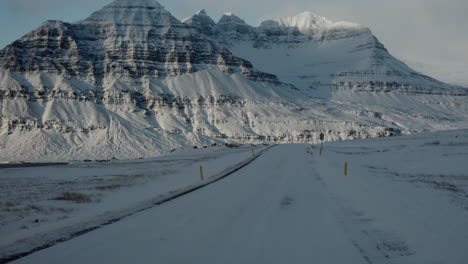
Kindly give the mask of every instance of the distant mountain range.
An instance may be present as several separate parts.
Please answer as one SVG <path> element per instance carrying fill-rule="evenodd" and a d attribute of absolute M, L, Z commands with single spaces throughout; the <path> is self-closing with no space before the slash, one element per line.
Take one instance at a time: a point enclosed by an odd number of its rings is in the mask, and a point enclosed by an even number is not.
<path fill-rule="evenodd" d="M 296 16 L 265 21 L 258 27 L 252 27 L 233 14 L 227 13 L 216 23 L 203 10 L 181 21 L 174 17 L 154 0 L 116 0 L 82 21 L 71 23 L 60 21 L 48 21 L 0 51 L 0 160 L 54 160 L 154 157 L 179 148 L 227 143 L 274 143 L 317 142 L 320 131 L 325 132 L 327 141 L 417 133 L 421 131 L 468 128 L 468 89 L 444 83 L 419 73 L 391 55 L 368 28 L 350 22 L 334 22 L 310 12 L 305 12 Z"/>

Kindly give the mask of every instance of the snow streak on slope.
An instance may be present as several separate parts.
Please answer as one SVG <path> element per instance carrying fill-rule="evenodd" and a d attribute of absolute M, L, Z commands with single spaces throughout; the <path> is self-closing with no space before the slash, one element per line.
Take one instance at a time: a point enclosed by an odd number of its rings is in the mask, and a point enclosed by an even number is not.
<path fill-rule="evenodd" d="M 244 143 L 277 142 L 317 142 L 316 134 L 324 130 L 328 140 L 336 140 L 406 134 L 422 131 L 466 127 L 467 121 L 466 101 L 467 89 L 448 85 L 416 72 L 390 55 L 369 29 L 350 23 L 334 22 L 309 12 L 291 18 L 275 19 L 254 28 L 233 13 L 226 13 L 216 24 L 204 10 L 181 22 L 154 0 L 116 0 L 84 20 L 74 23 L 50 20 L 0 51 L 0 160 L 61 160 L 91 158 L 108 159 L 159 155 L 173 149 L 231 141 Z"/>

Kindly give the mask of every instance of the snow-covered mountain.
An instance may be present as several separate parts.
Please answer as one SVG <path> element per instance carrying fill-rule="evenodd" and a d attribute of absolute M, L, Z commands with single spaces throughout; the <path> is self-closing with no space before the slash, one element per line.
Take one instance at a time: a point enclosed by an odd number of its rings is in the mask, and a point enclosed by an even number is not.
<path fill-rule="evenodd" d="M 62 160 L 92 158 L 127 158 L 158 155 L 176 148 L 232 141 L 246 143 L 273 142 L 317 142 L 316 132 L 325 131 L 329 140 L 395 135 L 402 133 L 468 127 L 467 89 L 446 84 L 418 73 L 393 57 L 367 28 L 348 22 L 334 22 L 309 12 L 293 17 L 268 20 L 254 28 L 232 13 L 225 13 L 217 24 L 203 10 L 180 22 L 155 0 L 117 0 L 80 22 L 48 21 L 0 51 L 0 94 L 1 98 L 0 160 Z"/>
<path fill-rule="evenodd" d="M 304 12 L 296 16 L 286 17 L 277 19 L 269 20 L 262 22 L 261 27 L 267 30 L 286 30 L 290 29 L 297 30 L 301 33 L 307 35 L 312 35 L 317 34 L 334 29 L 349 29 L 347 30 L 358 29 L 362 27 L 360 25 L 344 21 L 340 22 L 333 22 L 324 17 L 315 14 L 311 12 Z"/>

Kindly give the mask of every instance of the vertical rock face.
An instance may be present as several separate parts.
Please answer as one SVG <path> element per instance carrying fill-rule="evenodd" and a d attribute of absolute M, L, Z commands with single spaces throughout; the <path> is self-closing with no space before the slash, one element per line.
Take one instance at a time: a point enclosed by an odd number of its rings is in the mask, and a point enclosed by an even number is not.
<path fill-rule="evenodd" d="M 334 22 L 309 12 L 293 17 L 268 20 L 253 28 L 235 15 L 227 13 L 216 24 L 203 10 L 181 22 L 154 0 L 116 0 L 82 21 L 71 23 L 59 21 L 46 21 L 39 27 L 0 51 L 0 160 L 49 160 L 129 158 L 159 155 L 176 148 L 231 142 L 251 143 L 316 142 L 318 133 L 324 132 L 329 140 L 334 140 L 396 135 L 426 130 L 462 128 L 468 124 L 468 111 L 464 110 L 468 92 L 464 89 L 444 84 L 414 71 L 393 57 L 368 29 L 349 22 Z"/>

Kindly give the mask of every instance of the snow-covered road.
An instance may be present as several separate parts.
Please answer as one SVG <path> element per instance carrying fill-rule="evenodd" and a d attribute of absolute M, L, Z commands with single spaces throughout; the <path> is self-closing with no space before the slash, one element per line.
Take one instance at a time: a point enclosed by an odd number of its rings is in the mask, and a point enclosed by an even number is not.
<path fill-rule="evenodd" d="M 313 176 L 313 168 L 302 144 L 275 147 L 249 166 L 228 178 L 191 194 L 138 215 L 19 260 L 17 263 L 187 263 L 303 263 L 312 260 L 320 260 L 332 263 L 359 263 L 363 261 L 358 251 L 344 233 L 331 208 L 327 195 Z M 335 253 L 338 248 L 340 253 Z"/>
<path fill-rule="evenodd" d="M 320 156 L 316 148 L 305 145 L 283 145 L 272 148 L 248 166 L 228 177 L 204 188 L 149 210 L 142 212 L 118 222 L 18 260 L 14 263 L 114 263 L 269 263 L 441 263 L 462 264 L 467 259 L 466 244 L 468 240 L 466 222 L 468 213 L 462 208 L 458 208 L 442 196 L 432 204 L 434 211 L 427 211 L 428 205 L 420 204 L 421 199 L 434 192 L 419 191 L 414 185 L 377 177 L 356 174 L 356 166 L 350 168 L 350 176 L 343 177 L 341 168 L 325 168 L 341 158 L 332 145 Z M 366 203 L 355 202 L 358 197 L 364 197 L 371 202 L 373 198 L 391 217 L 381 214 Z M 418 222 L 421 218 L 430 217 L 437 209 L 447 215 L 446 223 L 428 218 L 426 223 Z M 390 197 L 394 189 L 399 187 L 397 194 L 403 198 L 412 192 L 415 197 L 402 205 L 398 197 Z M 428 236 L 420 231 L 427 227 L 437 227 L 433 231 L 436 236 Z M 395 198 L 396 203 L 381 202 L 379 193 L 387 195 L 389 201 Z M 367 192 L 369 186 L 382 189 Z M 446 237 L 453 239 L 453 244 L 447 245 Z M 397 219 L 406 219 L 408 223 L 402 225 Z M 417 213 L 414 208 L 423 208 Z"/>

